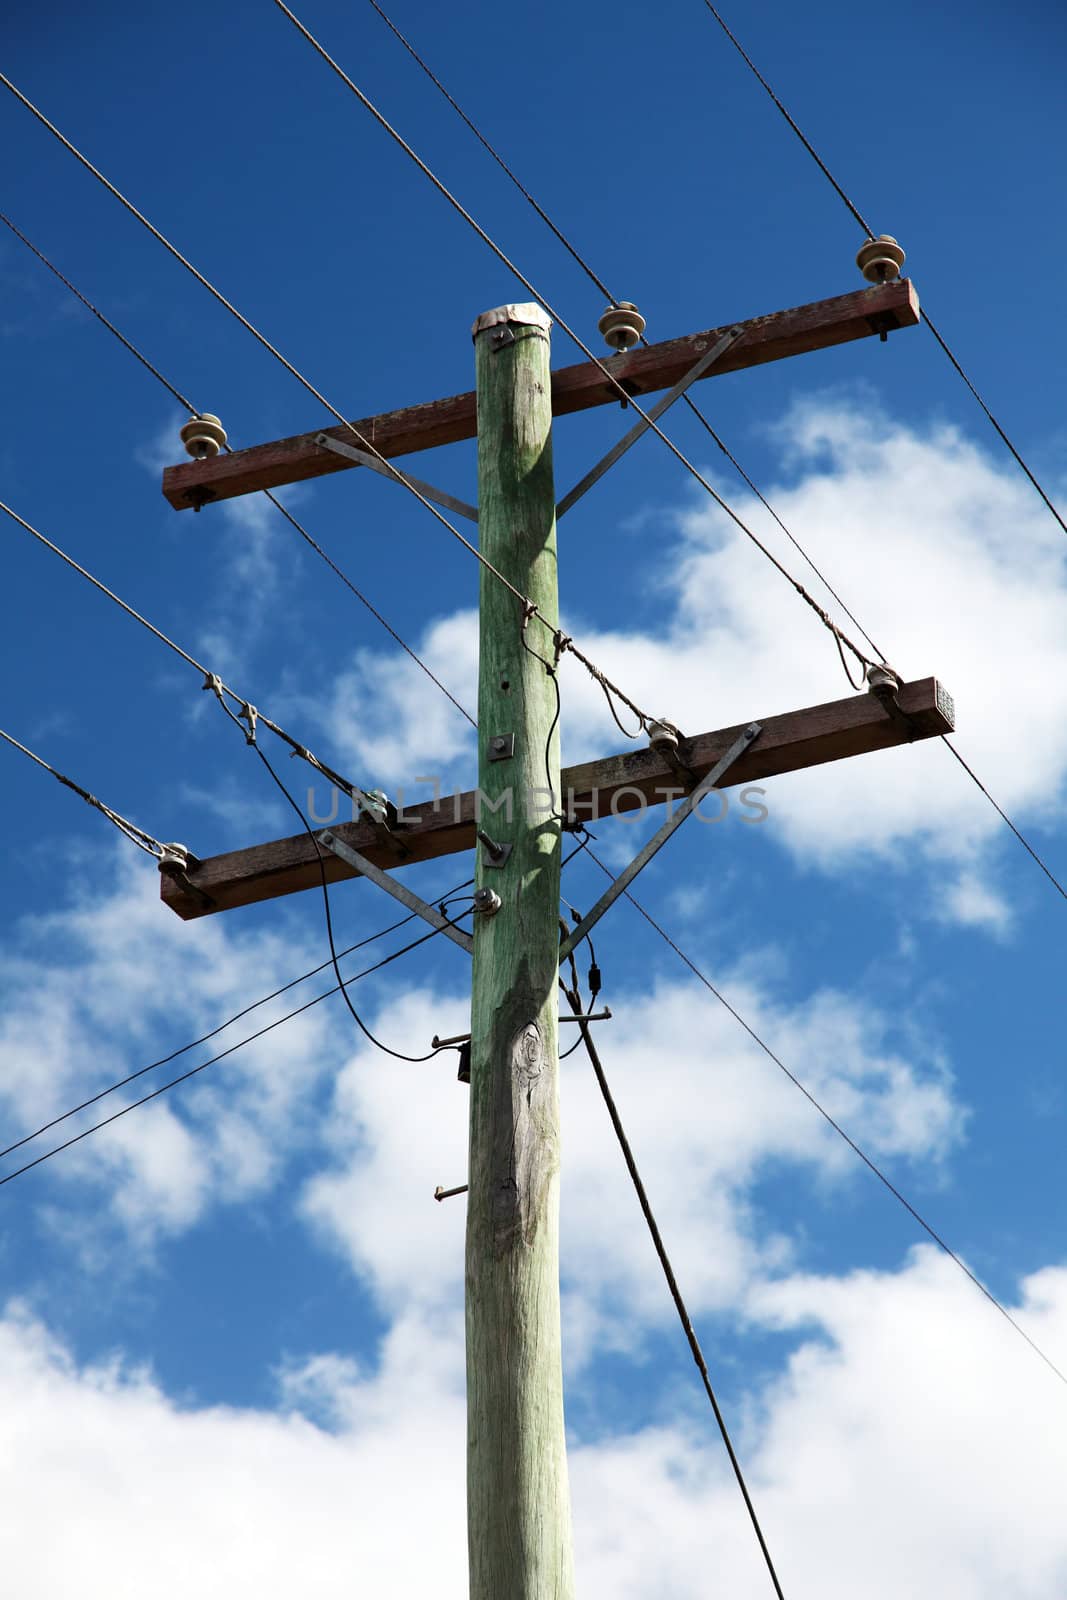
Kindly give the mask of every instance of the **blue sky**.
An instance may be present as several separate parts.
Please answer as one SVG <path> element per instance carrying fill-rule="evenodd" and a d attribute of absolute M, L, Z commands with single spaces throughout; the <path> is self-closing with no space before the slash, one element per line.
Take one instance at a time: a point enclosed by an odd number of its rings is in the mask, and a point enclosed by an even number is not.
<path fill-rule="evenodd" d="M 347 1595 L 362 1583 L 463 1595 L 462 1204 L 431 1193 L 464 1180 L 466 1100 L 450 1058 L 409 1068 L 369 1049 L 330 1000 L 0 1190 L 0 1347 L 8 1567 L 20 1595 L 142 1594 L 147 1561 L 155 1592 Z M 732 1423 L 787 1594 L 1049 1598 L 1064 1591 L 1062 1387 L 631 910 L 617 907 L 596 942 L 614 1019 L 598 1036 L 612 1082 Z M 1060 896 L 936 742 L 767 783 L 765 823 L 688 824 L 641 882 L 639 896 L 699 965 L 1066 1370 Z M 472 387 L 471 320 L 525 293 L 265 0 L 206 11 L 11 6 L 3 70 L 340 409 L 353 418 Z M 701 384 L 698 403 L 904 676 L 938 675 L 956 697 L 960 751 L 1064 880 L 1067 543 L 923 328 Z M 398 3 L 395 18 L 616 296 L 638 301 L 654 340 L 857 289 L 859 230 L 697 0 L 662 7 Z M 336 767 L 392 791 L 424 772 L 470 787 L 475 767 L 466 725 L 269 505 L 248 501 L 177 516 L 159 495 L 161 465 L 181 459 L 181 409 L 5 228 L 0 231 L 5 410 L 0 494 L 14 508 Z M 919 296 L 1050 493 L 1065 499 L 1061 283 L 1064 15 L 1052 4 L 797 8 L 774 1 L 727 17 L 864 213 L 902 242 Z M 5 750 L 0 1095 L 5 1145 L 326 959 L 321 901 L 308 894 L 185 925 L 159 904 L 155 865 L 38 768 Z M 735 1594 L 770 1592 L 600 1105 L 578 1054 L 564 1065 L 563 1301 L 576 1546 L 582 1591 L 704 1597 L 712 1558 Z M 563 623 L 638 701 L 693 732 L 847 695 L 833 642 L 782 580 L 649 437 L 572 512 L 559 533 Z M 0 725 L 152 834 L 209 854 L 293 831 L 269 778 L 189 670 L 6 519 L 5 709 Z M 7 95 L 0 102 L 8 159 L 0 208 L 239 446 L 318 427 L 328 415 Z M 286 503 L 462 701 L 476 699 L 476 563 L 396 486 L 356 472 L 291 491 Z M 586 342 L 604 301 L 365 4 L 315 3 L 302 17 Z M 377 1033 L 406 1052 L 467 1026 L 466 957 L 437 940 L 357 986 Z M 687 414 L 671 411 L 667 430 L 800 577 L 803 565 Z M 598 692 L 570 661 L 563 674 L 565 760 L 624 748 Z M 557 486 L 568 488 L 630 421 L 610 406 L 556 425 Z M 353 883 L 333 896 L 340 941 L 350 945 L 395 920 L 391 900 Z M 413 471 L 473 500 L 474 443 L 413 459 Z M 459 857 L 410 875 L 419 892 L 438 895 L 466 875 Z M 617 822 L 596 829 L 606 858 L 621 867 L 642 834 Z M 576 861 L 565 892 L 581 908 L 600 891 L 595 870 Z M 352 958 L 368 965 L 413 935 L 405 928 Z M 225 1046 L 281 1012 L 275 1004 L 221 1037 Z M 554 363 L 579 358 L 557 328 Z"/>

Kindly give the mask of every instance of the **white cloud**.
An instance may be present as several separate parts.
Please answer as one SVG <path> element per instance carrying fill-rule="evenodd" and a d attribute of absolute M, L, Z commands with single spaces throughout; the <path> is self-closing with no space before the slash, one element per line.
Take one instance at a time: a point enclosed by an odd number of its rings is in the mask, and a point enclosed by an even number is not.
<path fill-rule="evenodd" d="M 116 853 L 115 877 L 61 911 L 22 921 L 22 954 L 0 961 L 0 1048 L 6 1065 L 0 1090 L 8 1130 L 24 1134 L 125 1074 L 195 1037 L 322 959 L 322 949 L 294 937 L 289 926 L 250 935 L 214 918 L 185 925 L 159 905 L 157 876 L 150 866 Z M 57 1223 L 69 1209 L 59 1197 L 69 1193 L 84 1232 L 86 1183 L 101 1196 L 97 1221 L 119 1227 L 143 1246 L 197 1221 L 209 1204 L 243 1199 L 268 1187 L 309 1133 L 307 1108 L 315 1085 L 341 1055 L 324 1005 L 246 1047 L 180 1090 L 93 1135 L 20 1182 L 45 1183 L 41 1193 Z M 264 1006 L 206 1045 L 147 1076 L 17 1153 L 24 1161 L 265 1025 L 317 991 L 311 985 Z"/>
<path fill-rule="evenodd" d="M 360 649 L 351 666 L 336 677 L 332 694 L 324 702 L 308 703 L 305 709 L 317 716 L 359 771 L 371 775 L 365 782 L 404 788 L 407 805 L 432 798 L 432 789 L 416 779 L 439 776 L 447 794 L 453 781 L 460 788 L 473 786 L 475 747 L 474 730 L 412 660 L 392 647 L 382 650 Z M 473 716 L 477 708 L 478 614 L 466 610 L 431 623 L 413 645 L 419 656 Z"/>
<path fill-rule="evenodd" d="M 626 1014 L 603 1026 L 607 1071 L 663 1231 L 694 1310 L 718 1310 L 735 1301 L 752 1278 L 778 1272 L 791 1255 L 794 1241 L 766 1227 L 750 1198 L 756 1182 L 785 1162 L 821 1185 L 870 1181 L 853 1154 L 715 1000 L 693 984 L 660 982 L 645 993 L 631 993 Z M 418 1066 L 385 1061 L 368 1047 L 354 1053 L 338 1076 L 333 1117 L 334 1165 L 309 1182 L 304 1211 L 345 1253 L 385 1307 L 450 1304 L 458 1293 L 463 1263 L 464 1201 L 432 1202 L 433 1189 L 466 1181 L 467 1089 L 455 1082 L 455 1054 Z M 961 1136 L 964 1121 L 944 1061 L 917 1037 L 904 1038 L 874 1006 L 826 989 L 798 1002 L 782 999 L 782 987 L 751 963 L 722 979 L 731 999 L 825 1106 L 878 1159 L 922 1159 L 928 1174 Z M 612 1323 L 626 1330 L 611 1337 L 633 1351 L 671 1314 L 658 1279 L 649 1273 L 649 1244 L 605 1110 L 583 1054 L 563 1065 L 563 1280 L 572 1364 L 586 1360 Z M 466 1001 L 413 990 L 379 1014 L 372 1026 L 393 1045 L 414 1054 L 425 1050 L 433 1033 L 459 1033 L 469 1025 Z"/>
<path fill-rule="evenodd" d="M 0 1324 L 0 1437 L 9 1462 L 0 1550 L 10 1592 L 54 1600 L 126 1600 L 143 1593 L 147 1571 L 158 1600 L 195 1593 L 212 1600 L 252 1587 L 265 1600 L 300 1592 L 330 1600 L 357 1591 L 466 1597 L 461 1326 L 457 1320 L 401 1316 L 385 1339 L 376 1371 L 364 1374 L 342 1355 L 328 1351 L 288 1365 L 281 1382 L 282 1413 L 174 1403 L 148 1372 L 120 1361 L 84 1368 L 24 1311 L 11 1306 Z M 901 1271 L 785 1280 L 749 1302 L 752 1318 L 799 1339 L 785 1368 L 727 1406 L 733 1437 L 786 1594 L 877 1600 L 936 1593 L 943 1600 L 1052 1600 L 1067 1584 L 1067 1537 L 1059 1511 L 1067 1460 L 1057 1381 L 946 1259 L 924 1248 Z M 725 1594 L 758 1595 L 770 1589 L 750 1526 L 695 1374 L 652 1425 L 571 1442 L 570 1459 L 579 1591 L 628 1599 L 705 1600 L 710 1574 Z M 1053 1353 L 1067 1345 L 1067 1270 L 1049 1268 L 1027 1280 L 1016 1313 Z"/>

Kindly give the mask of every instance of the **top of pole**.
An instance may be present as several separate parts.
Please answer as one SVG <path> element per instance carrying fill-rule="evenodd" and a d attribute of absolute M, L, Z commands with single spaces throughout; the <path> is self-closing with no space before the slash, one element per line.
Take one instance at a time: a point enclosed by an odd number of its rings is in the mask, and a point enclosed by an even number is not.
<path fill-rule="evenodd" d="M 477 338 L 479 334 L 493 327 L 503 324 L 511 324 L 541 328 L 547 335 L 552 325 L 552 319 L 542 306 L 534 302 L 518 304 L 505 304 L 482 313 L 475 321 L 472 327 L 472 338 Z"/>

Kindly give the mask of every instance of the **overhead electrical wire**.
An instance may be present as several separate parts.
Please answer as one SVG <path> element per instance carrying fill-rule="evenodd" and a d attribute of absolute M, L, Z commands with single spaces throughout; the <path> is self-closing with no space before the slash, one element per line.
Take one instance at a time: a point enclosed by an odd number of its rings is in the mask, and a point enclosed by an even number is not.
<path fill-rule="evenodd" d="M 875 237 L 872 227 L 846 192 L 730 28 L 711 0 L 704 0 L 705 6 L 728 39 L 758 81 L 855 220 L 871 240 Z M 1067 535 L 1067 523 L 1040 482 L 983 398 L 929 315 L 924 304 L 923 317 L 936 341 L 1027 478 L 1063 532 Z"/>
<path fill-rule="evenodd" d="M 76 287 L 46 254 L 26 236 L 6 214 L 0 211 L 0 219 L 32 253 L 171 395 L 195 419 L 204 415 L 84 293 Z M 275 494 L 263 489 L 264 496 L 282 515 L 343 583 L 426 675 L 446 696 L 472 726 L 476 726 L 475 720 L 415 651 Z M 228 442 L 223 448 L 230 454 L 233 448 Z"/>
<path fill-rule="evenodd" d="M 50 765 L 47 761 L 4 730 L 0 728 L 0 739 L 19 751 L 52 776 L 62 785 L 76 794 L 87 804 L 101 813 L 132 843 L 157 859 L 162 859 L 167 848 L 159 841 L 101 801 L 88 790 Z"/>
<path fill-rule="evenodd" d="M 422 71 L 436 87 L 482 146 L 594 285 L 616 309 L 621 303 L 582 254 L 522 182 L 512 168 L 457 101 L 413 44 L 376 0 L 367 0 Z M 682 400 L 797 551 L 810 569 L 881 660 L 885 661 L 885 656 L 843 599 L 760 490 L 689 393 Z M 647 348 L 650 342 L 643 333 L 640 342 Z"/>
<path fill-rule="evenodd" d="M 210 1040 L 252 1012 L 331 966 L 331 959 L 320 964 L 249 1004 L 204 1034 L 118 1080 L 43 1124 L 33 1131 L 0 1150 L 1 1160 L 61 1123 L 147 1074 L 167 1064 Z M 385 936 L 415 919 L 416 913 L 412 912 L 339 952 L 341 959 Z M 336 987 L 325 993 L 337 993 Z"/>
<path fill-rule="evenodd" d="M 188 272 L 357 440 L 361 448 L 375 457 L 390 478 L 404 486 L 462 546 L 520 602 L 524 617 L 535 617 L 555 641 L 565 640 L 565 647 L 592 673 L 605 683 L 609 681 L 570 638 L 565 637 L 513 583 L 466 538 L 411 481 L 324 396 L 320 390 L 267 339 L 145 215 L 84 155 L 4 73 L 0 72 L 0 82 L 61 143 Z M 654 720 L 634 705 L 616 685 L 610 684 L 613 692 L 640 715 L 644 725 Z M 615 379 L 604 372 L 623 397 L 630 399 Z M 827 627 L 835 627 L 823 614 Z M 822 610 L 807 597 L 816 610 Z"/>
<path fill-rule="evenodd" d="M 780 1600 L 784 1600 L 783 1590 L 752 1498 L 711 1379 L 705 1357 L 683 1297 L 635 1158 L 587 1022 L 583 1019 L 578 1022 L 580 1041 L 585 1047 L 672 1299 L 700 1376 L 774 1589 Z M 572 1011 L 578 1017 L 581 1009 L 578 993 L 567 992 Z"/>
<path fill-rule="evenodd" d="M 256 723 L 262 723 L 297 755 L 361 805 L 366 804 L 373 812 L 375 808 L 367 793 L 327 765 L 277 723 L 226 685 L 223 681 L 88 570 L 1 500 L 0 510 L 170 649 L 203 677 L 202 688 L 212 690 L 232 720 L 243 726 L 242 717 L 247 722 L 246 737 L 252 737 Z M 237 715 L 230 709 L 224 697 L 229 697 L 240 709 Z"/>
<path fill-rule="evenodd" d="M 396 1059 L 414 1063 L 427 1061 L 439 1052 L 440 1047 L 435 1047 L 425 1055 L 413 1056 L 395 1050 L 377 1038 L 358 1013 L 349 995 L 340 968 L 334 933 L 328 881 L 326 875 L 324 849 L 316 837 L 304 812 L 276 771 L 274 767 L 253 736 L 249 742 L 276 786 L 299 819 L 315 850 L 320 875 L 327 935 L 331 961 L 343 999 L 353 1019 L 362 1033 L 377 1049 Z M 468 908 L 455 919 L 448 919 L 451 927 L 474 909 Z"/>
<path fill-rule="evenodd" d="M 113 1083 L 58 1115 L 0 1151 L 0 1160 L 23 1147 L 54 1127 L 122 1088 L 215 1037 L 252 1012 L 333 965 L 332 953 L 325 961 L 249 1004 L 204 1034 Z M 342 959 L 414 921 L 418 913 L 411 912 L 338 952 L 338 959 Z M 349 983 L 364 978 L 432 937 L 432 932 L 345 981 Z M 443 906 L 453 899 L 473 881 L 468 879 L 446 892 L 440 902 Z M 587 835 L 562 864 L 564 868 L 587 847 L 591 836 Z M 340 991 L 340 985 L 336 985 L 315 999 L 314 1003 Z M 278 1021 L 284 1021 L 300 1013 L 294 1011 Z"/>
<path fill-rule="evenodd" d="M 629 890 L 623 890 L 625 897 L 696 978 L 730 1014 L 759 1048 L 788 1079 L 937 1246 L 996 1309 L 1063 1384 L 1067 1385 L 1067 1376 L 1025 1330 L 1001 1301 L 971 1270 L 962 1259 L 874 1161 L 825 1108 L 732 1004 Z M 614 875 L 590 847 L 587 853 L 600 870 L 614 882 Z"/>
<path fill-rule="evenodd" d="M 362 972 L 344 980 L 281 1017 L 276 1019 L 242 1040 L 213 1056 L 208 1060 L 181 1074 L 91 1126 L 0 1178 L 0 1186 L 5 1185 L 98 1131 L 188 1080 L 285 1023 L 302 1014 L 339 991 L 344 993 L 345 985 L 356 982 L 387 965 L 437 936 L 443 930 L 431 928 L 426 934 L 395 951 Z M 27 1136 L 27 1140 L 34 1138 L 49 1127 L 71 1115 L 83 1107 L 76 1107 L 71 1111 L 45 1125 L 34 1134 Z M 308 973 L 297 979 L 293 980 L 293 984 L 301 982 L 312 973 Z M 28 1141 L 24 1140 L 8 1148 L 12 1150 Z M 275 993 L 280 993 L 293 985 L 289 983 Z M 136 1073 L 122 1082 L 127 1082 L 140 1075 Z M 102 1095 L 87 1101 L 83 1105 L 91 1104 Z M 216 1032 L 229 1025 L 224 1022 Z M 430 1059 L 426 1058 L 402 1058 L 410 1060 Z M 265 1002 L 259 1000 L 256 1006 Z M 188 1049 L 194 1046 L 186 1046 L 182 1049 Z M 117 1083 L 114 1088 L 123 1086 Z M 153 1065 L 164 1064 L 162 1061 Z M 143 1071 L 152 1070 L 146 1067 Z M 238 1016 L 246 1014 L 238 1012 Z M 230 1022 L 238 1019 L 234 1017 Z M 169 1057 L 162 1060 L 173 1059 Z M 440 1053 L 435 1051 L 433 1055 Z"/>
<path fill-rule="evenodd" d="M 358 86 L 283 0 L 273 0 L 276 6 L 389 135 L 407 154 L 439 192 L 585 355 L 613 387 L 623 402 L 631 407 L 720 508 L 786 579 L 837 640 L 839 649 L 844 643 L 864 668 L 873 664 L 751 529 L 630 393 L 486 231 Z M 590 665 L 579 652 L 575 652 L 585 665 Z"/>

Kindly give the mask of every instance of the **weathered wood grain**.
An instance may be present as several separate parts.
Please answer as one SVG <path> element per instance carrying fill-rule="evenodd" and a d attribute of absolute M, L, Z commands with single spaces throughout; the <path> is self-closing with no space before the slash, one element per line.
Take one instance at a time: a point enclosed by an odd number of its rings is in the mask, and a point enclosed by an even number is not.
<path fill-rule="evenodd" d="M 764 729 L 758 741 L 728 772 L 728 787 L 732 787 L 874 751 L 952 731 L 953 705 L 935 678 L 929 677 L 903 684 L 899 699 L 911 727 L 891 719 L 873 695 L 863 694 L 775 716 L 756 716 Z M 213 899 L 210 908 L 169 878 L 161 879 L 163 901 L 186 920 L 318 886 L 321 880 L 316 854 L 305 833 L 203 860 L 190 874 L 190 882 Z M 565 769 L 561 777 L 565 803 L 584 822 L 645 804 L 663 804 L 677 792 L 678 781 L 670 766 L 650 749 L 639 749 Z M 378 865 L 393 868 L 470 849 L 475 843 L 477 791 L 404 808 L 411 825 L 402 834 L 408 854 L 401 862 L 368 824 L 328 820 L 335 833 Z M 738 735 L 744 723 L 689 738 L 682 745 L 683 759 L 698 779 L 705 775 Z M 353 876 L 349 868 L 332 855 L 325 865 L 329 882 Z"/>
<path fill-rule="evenodd" d="M 635 397 L 671 387 L 730 326 L 743 326 L 744 335 L 705 376 L 712 377 L 917 324 L 921 320 L 917 295 L 909 280 L 898 281 L 707 330 L 603 359 L 605 366 Z M 352 463 L 313 442 L 319 431 L 353 444 L 352 432 L 339 425 L 164 469 L 163 494 L 176 510 L 354 468 Z M 477 427 L 474 391 L 359 419 L 352 425 L 388 459 L 475 437 Z M 557 417 L 619 400 L 617 392 L 594 363 L 584 362 L 552 373 L 552 411 Z"/>
<path fill-rule="evenodd" d="M 484 847 L 478 850 L 477 885 L 493 888 L 502 900 L 496 915 L 475 917 L 471 999 L 470 1126 L 466 1245 L 467 1495 L 470 1600 L 573 1600 L 574 1583 L 562 1384 L 558 1227 L 560 1166 L 558 1070 L 558 973 L 561 831 L 558 817 L 533 818 L 524 807 L 500 805 L 486 831 L 512 851 L 500 867 L 489 867 Z M 510 583 L 532 600 L 551 627 L 559 625 L 548 318 L 533 306 L 509 308 L 514 343 L 498 346 L 499 326 L 487 326 L 475 339 L 478 405 L 479 547 Z M 490 806 L 541 786 L 560 787 L 556 688 L 539 658 L 523 647 L 520 602 L 485 568 L 481 569 L 479 683 L 479 784 Z M 490 760 L 493 735 L 514 733 L 514 753 L 505 760 Z"/>

